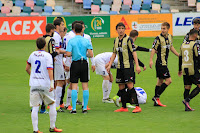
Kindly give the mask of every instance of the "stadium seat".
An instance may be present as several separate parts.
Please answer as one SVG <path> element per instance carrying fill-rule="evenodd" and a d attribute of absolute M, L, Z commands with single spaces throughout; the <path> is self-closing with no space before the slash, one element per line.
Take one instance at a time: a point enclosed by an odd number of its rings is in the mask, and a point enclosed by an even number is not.
<path fill-rule="evenodd" d="M 99 14 L 100 9 L 99 5 L 91 5 L 91 14 Z"/>
<path fill-rule="evenodd" d="M 26 0 L 25 3 L 26 8 L 27 7 L 31 7 L 32 11 L 34 7 L 34 1 L 32 0 Z"/>
<path fill-rule="evenodd" d="M 130 14 L 138 14 L 140 12 L 136 10 L 132 10 L 131 9 Z"/>
<path fill-rule="evenodd" d="M 55 12 L 58 12 L 62 13 L 63 11 L 63 6 L 55 6 Z"/>
<path fill-rule="evenodd" d="M 83 3 L 83 0 L 75 0 L 75 3 Z"/>
<path fill-rule="evenodd" d="M 140 5 L 141 7 L 142 1 L 143 0 L 133 0 L 133 4 L 136 5 Z"/>
<path fill-rule="evenodd" d="M 20 16 L 29 16 L 29 13 L 22 12 L 21 11 Z"/>
<path fill-rule="evenodd" d="M 120 14 L 129 14 L 129 11 L 123 10 L 122 11 L 121 9 Z"/>
<path fill-rule="evenodd" d="M 125 5 L 129 5 L 130 8 L 132 4 L 132 0 L 123 0 L 123 4 Z"/>
<path fill-rule="evenodd" d="M 197 2 L 197 7 L 196 5 L 197 11 L 198 12 L 200 12 L 200 2 Z"/>
<path fill-rule="evenodd" d="M 36 6 L 41 6 L 43 10 L 45 3 L 44 5 L 44 1 L 42 0 L 37 0 L 36 2 Z"/>
<path fill-rule="evenodd" d="M 122 11 L 130 11 L 130 6 L 128 5 L 122 5 Z"/>
<path fill-rule="evenodd" d="M 159 12 L 164 13 L 170 13 L 170 11 L 165 9 L 161 9 L 161 11 Z"/>
<path fill-rule="evenodd" d="M 134 10 L 139 12 L 140 10 L 140 6 L 136 5 L 132 5 L 132 10 Z"/>
<path fill-rule="evenodd" d="M 52 15 L 61 15 L 61 13 L 59 12 L 52 12 Z"/>
<path fill-rule="evenodd" d="M 42 13 L 42 7 L 40 6 L 34 6 L 34 10 L 32 10 L 36 13 Z"/>
<path fill-rule="evenodd" d="M 148 4 L 143 4 L 142 6 L 142 10 L 146 10 L 150 11 L 150 5 Z"/>
<path fill-rule="evenodd" d="M 19 6 L 22 10 L 24 6 L 24 1 L 18 0 L 15 1 L 15 6 Z"/>
<path fill-rule="evenodd" d="M 48 16 L 53 15 L 51 13 L 47 12 L 42 12 L 41 15 L 44 16 Z"/>
<path fill-rule="evenodd" d="M 143 4 L 147 4 L 151 5 L 152 1 L 153 0 L 143 0 Z"/>
<path fill-rule="evenodd" d="M 142 14 L 149 13 L 149 11 L 147 10 L 140 10 L 141 15 Z"/>
<path fill-rule="evenodd" d="M 110 11 L 109 14 L 113 14 L 114 15 L 119 13 L 116 11 Z"/>
<path fill-rule="evenodd" d="M 51 6 L 44 6 L 44 12 L 46 12 L 52 14 L 53 10 Z"/>
<path fill-rule="evenodd" d="M 188 0 L 188 6 L 191 7 L 196 6 L 196 0 Z"/>
<path fill-rule="evenodd" d="M 159 11 L 157 10 L 151 10 L 151 13 L 159 13 Z"/>
<path fill-rule="evenodd" d="M 170 10 L 170 5 L 168 4 L 162 4 L 162 9 L 169 10 Z"/>
<path fill-rule="evenodd" d="M 10 8 L 6 6 L 2 6 L 1 9 L 1 13 L 7 14 L 10 13 Z"/>
<path fill-rule="evenodd" d="M 171 13 L 176 13 L 180 11 L 177 9 L 171 9 Z"/>
<path fill-rule="evenodd" d="M 162 0 L 153 0 L 153 3 L 160 4 L 162 3 Z"/>
<path fill-rule="evenodd" d="M 99 14 L 109 14 L 109 12 L 105 11 L 100 11 Z"/>
<path fill-rule="evenodd" d="M 101 11 L 105 11 L 109 12 L 110 10 L 110 5 L 102 5 L 101 7 Z"/>
<path fill-rule="evenodd" d="M 51 6 L 52 8 L 53 10 L 55 6 L 55 1 L 53 0 L 47 0 L 46 2 L 46 6 Z"/>
<path fill-rule="evenodd" d="M 32 12 L 31 7 L 28 7 L 24 6 L 23 8 L 23 12 L 26 13 L 30 14 Z"/>
<path fill-rule="evenodd" d="M 62 12 L 62 15 L 71 15 L 71 12 Z"/>
<path fill-rule="evenodd" d="M 101 0 L 93 0 L 93 5 L 99 5 L 101 8 Z"/>
<path fill-rule="evenodd" d="M 152 10 L 155 10 L 160 11 L 160 7 L 161 9 L 160 4 L 158 4 L 152 3 Z"/>
<path fill-rule="evenodd" d="M 12 11 L 12 13 L 14 13 L 18 15 L 20 15 L 21 11 L 21 8 L 17 6 L 13 6 Z"/>
<path fill-rule="evenodd" d="M 119 7 L 119 4 L 121 8 L 122 0 L 113 0 L 113 5 L 118 5 Z"/>
<path fill-rule="evenodd" d="M 112 9 L 112 11 L 116 11 L 119 12 L 121 7 L 121 5 L 112 5 L 111 11 Z"/>
<path fill-rule="evenodd" d="M 4 4 L 4 6 L 11 8 L 9 9 L 12 10 L 13 4 L 13 2 L 11 1 L 5 1 Z"/>
<path fill-rule="evenodd" d="M 103 4 L 107 5 L 111 5 L 113 1 L 114 0 L 104 0 L 103 3 Z"/>
<path fill-rule="evenodd" d="M 91 0 L 84 0 L 83 3 L 83 8 L 86 9 L 91 9 Z"/>
<path fill-rule="evenodd" d="M 31 12 L 31 14 L 29 15 L 33 16 L 37 16 L 41 15 L 37 12 Z"/>
<path fill-rule="evenodd" d="M 7 15 L 4 13 L 0 13 L 0 17 L 5 17 Z"/>

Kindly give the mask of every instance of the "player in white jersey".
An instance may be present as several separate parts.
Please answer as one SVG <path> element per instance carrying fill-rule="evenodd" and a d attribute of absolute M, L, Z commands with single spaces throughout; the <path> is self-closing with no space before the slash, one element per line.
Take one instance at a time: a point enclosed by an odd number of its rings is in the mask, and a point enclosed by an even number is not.
<path fill-rule="evenodd" d="M 49 117 L 50 115 L 50 127 L 49 131 L 52 132 L 62 132 L 62 129 L 57 129 L 55 125 L 57 112 L 56 111 L 56 107 L 54 97 L 53 88 L 54 90 L 53 71 L 53 62 L 52 57 L 49 53 L 45 52 L 46 40 L 42 37 L 41 37 L 36 40 L 36 44 L 38 49 L 38 51 L 34 51 L 29 57 L 27 61 L 26 70 L 27 72 L 30 76 L 29 84 L 30 88 L 30 106 L 32 107 L 32 111 L 31 115 L 33 128 L 33 133 L 43 133 L 38 130 L 38 115 L 39 107 L 42 103 L 43 100 L 45 104 L 46 104 L 50 106 Z"/>
<path fill-rule="evenodd" d="M 66 53 L 62 44 L 62 40 L 60 34 L 61 36 L 61 32 L 63 32 L 64 28 L 64 21 L 58 18 L 53 22 L 53 23 L 56 29 L 55 30 L 55 34 L 54 32 L 53 38 L 55 41 L 55 47 L 57 51 L 59 51 L 60 54 L 55 57 L 55 59 L 54 66 L 55 64 L 54 71 L 54 78 L 56 82 L 56 110 L 59 112 L 65 112 L 60 108 L 59 104 L 60 106 L 60 101 L 62 93 L 62 88 L 64 84 L 65 80 L 64 74 L 63 61 L 63 54 Z"/>

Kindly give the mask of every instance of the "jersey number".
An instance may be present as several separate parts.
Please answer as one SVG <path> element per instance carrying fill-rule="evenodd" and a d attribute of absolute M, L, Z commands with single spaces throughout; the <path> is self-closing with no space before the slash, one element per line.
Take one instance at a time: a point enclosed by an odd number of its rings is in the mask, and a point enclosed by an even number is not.
<path fill-rule="evenodd" d="M 187 62 L 189 61 L 189 55 L 188 57 L 189 53 L 189 52 L 190 51 L 186 50 L 184 52 L 185 58 L 184 56 L 184 61 Z"/>
<path fill-rule="evenodd" d="M 41 67 L 41 63 L 38 59 L 37 61 L 36 59 L 35 64 L 37 64 L 37 69 L 36 67 L 35 73 L 41 73 L 41 71 L 39 71 L 40 65 Z"/>

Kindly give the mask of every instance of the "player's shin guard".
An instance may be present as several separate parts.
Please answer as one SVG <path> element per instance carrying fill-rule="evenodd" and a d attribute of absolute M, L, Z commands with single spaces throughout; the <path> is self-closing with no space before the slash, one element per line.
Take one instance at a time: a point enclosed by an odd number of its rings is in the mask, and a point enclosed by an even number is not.
<path fill-rule="evenodd" d="M 103 99 L 105 99 L 110 98 L 108 96 L 108 92 L 109 80 L 103 80 L 102 86 L 103 94 Z"/>
<path fill-rule="evenodd" d="M 49 105 L 50 109 L 49 110 L 50 124 L 50 128 L 52 129 L 55 128 L 56 116 L 57 116 L 56 105 L 54 102 L 53 104 Z"/>
<path fill-rule="evenodd" d="M 167 87 L 168 85 L 164 83 L 160 86 L 160 90 L 159 88 L 157 95 L 160 96 L 164 91 Z"/>
<path fill-rule="evenodd" d="M 130 96 L 129 97 L 130 103 L 132 104 L 136 104 L 136 106 L 139 106 L 137 95 L 136 90 L 135 92 L 134 86 L 132 89 L 128 90 Z"/>
<path fill-rule="evenodd" d="M 161 86 L 157 86 L 156 84 L 155 91 L 155 96 L 153 97 L 160 97 L 158 95 L 158 91 L 160 87 Z"/>
<path fill-rule="evenodd" d="M 186 98 L 187 103 L 188 102 L 197 95 L 199 94 L 200 90 L 199 86 L 198 88 L 197 86 L 190 94 L 188 97 L 189 98 Z"/>
<path fill-rule="evenodd" d="M 62 93 L 62 87 L 58 86 L 56 88 L 56 107 L 59 107 L 60 103 L 60 101 Z"/>
<path fill-rule="evenodd" d="M 38 116 L 39 106 L 35 107 L 32 107 L 32 111 L 31 115 L 33 128 L 33 131 L 38 131 Z"/>
<path fill-rule="evenodd" d="M 184 99 L 186 99 L 189 95 L 190 89 L 185 89 L 184 94 Z"/>
<path fill-rule="evenodd" d="M 128 97 L 127 93 L 125 89 L 123 89 L 122 92 L 121 97 L 122 107 L 125 108 L 126 108 L 127 98 Z"/>
<path fill-rule="evenodd" d="M 83 101 L 84 103 L 83 110 L 87 110 L 87 108 L 89 97 L 89 90 L 83 90 Z"/>
<path fill-rule="evenodd" d="M 72 109 L 75 110 L 76 110 L 76 106 L 77 96 L 77 90 L 72 90 L 71 94 L 72 104 Z"/>
<path fill-rule="evenodd" d="M 108 90 L 107 97 L 109 98 L 111 92 L 112 86 L 112 82 L 109 81 Z"/>

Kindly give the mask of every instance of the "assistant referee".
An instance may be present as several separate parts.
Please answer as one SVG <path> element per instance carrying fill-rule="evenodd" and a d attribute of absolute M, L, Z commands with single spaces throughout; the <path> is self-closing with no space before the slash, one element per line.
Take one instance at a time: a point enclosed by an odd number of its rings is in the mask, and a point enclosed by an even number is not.
<path fill-rule="evenodd" d="M 89 96 L 88 85 L 88 69 L 87 56 L 89 57 L 93 57 L 92 46 L 90 42 L 88 40 L 81 36 L 83 30 L 82 30 L 83 28 L 81 24 L 77 23 L 75 26 L 75 30 L 76 36 L 73 38 L 69 40 L 66 51 L 67 51 L 67 55 L 68 57 L 72 56 L 72 63 L 70 69 L 70 81 L 72 84 L 72 90 L 71 94 L 72 102 L 72 109 L 71 113 L 74 114 L 76 114 L 76 107 L 77 93 L 77 89 L 79 77 L 82 83 L 83 93 L 83 100 L 84 102 L 83 113 L 87 113 L 87 108 Z M 88 56 L 87 54 L 88 51 Z"/>

